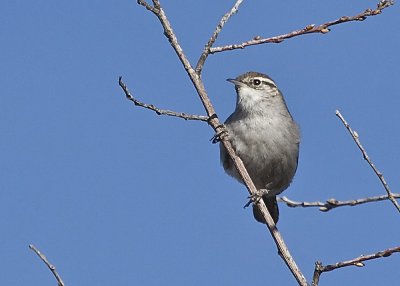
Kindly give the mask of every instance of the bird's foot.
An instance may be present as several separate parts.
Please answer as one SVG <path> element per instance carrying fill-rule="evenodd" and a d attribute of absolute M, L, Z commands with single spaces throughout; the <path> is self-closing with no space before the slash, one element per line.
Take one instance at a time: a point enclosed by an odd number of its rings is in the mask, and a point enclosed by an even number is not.
<path fill-rule="evenodd" d="M 216 133 L 210 140 L 212 143 L 213 144 L 215 144 L 221 141 L 223 137 L 227 135 L 227 131 L 224 125 L 222 124 L 217 127 L 218 130 L 220 128 L 221 130 Z"/>
<path fill-rule="evenodd" d="M 270 190 L 264 189 L 260 189 L 255 192 L 257 193 L 252 194 L 248 197 L 249 201 L 244 205 L 244 208 L 247 208 L 252 203 L 258 203 L 264 196 L 268 195 L 269 191 Z"/>

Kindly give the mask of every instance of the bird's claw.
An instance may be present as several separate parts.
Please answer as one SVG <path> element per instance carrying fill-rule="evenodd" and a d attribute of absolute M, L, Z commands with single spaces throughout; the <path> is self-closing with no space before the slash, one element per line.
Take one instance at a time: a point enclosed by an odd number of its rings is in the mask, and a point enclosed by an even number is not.
<path fill-rule="evenodd" d="M 259 189 L 261 190 L 257 190 L 256 193 L 252 194 L 249 196 L 248 197 L 249 201 L 244 205 L 244 208 L 246 208 L 251 205 L 249 204 L 255 203 L 255 204 L 259 202 L 263 197 L 264 196 L 268 194 L 270 192 L 266 189 Z"/>
<path fill-rule="evenodd" d="M 227 130 L 225 129 L 223 125 L 219 126 L 220 127 L 224 128 L 223 129 L 215 134 L 210 140 L 212 143 L 212 144 L 216 144 L 216 143 L 220 142 L 224 135 L 225 136 L 227 134 Z"/>

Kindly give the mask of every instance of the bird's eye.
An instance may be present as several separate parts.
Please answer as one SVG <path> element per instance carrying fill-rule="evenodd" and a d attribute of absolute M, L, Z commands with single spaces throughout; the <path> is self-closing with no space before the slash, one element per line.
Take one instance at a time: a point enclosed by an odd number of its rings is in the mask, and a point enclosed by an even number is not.
<path fill-rule="evenodd" d="M 257 86 L 261 85 L 261 80 L 257 79 L 254 79 L 253 82 L 254 85 Z"/>

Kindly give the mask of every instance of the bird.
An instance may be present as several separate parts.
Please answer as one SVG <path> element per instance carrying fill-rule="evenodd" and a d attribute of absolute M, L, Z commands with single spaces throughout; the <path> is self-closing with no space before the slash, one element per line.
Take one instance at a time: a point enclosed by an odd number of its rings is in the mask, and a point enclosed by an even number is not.
<path fill-rule="evenodd" d="M 292 181 L 298 165 L 300 138 L 300 130 L 289 111 L 283 96 L 276 83 L 266 74 L 251 71 L 232 79 L 226 79 L 235 85 L 236 95 L 236 106 L 234 111 L 227 119 L 224 124 L 227 132 L 227 137 L 236 153 L 241 159 L 259 194 L 259 198 L 263 200 L 275 223 L 279 221 L 279 210 L 276 196 L 288 188 Z M 243 183 L 241 178 L 222 142 L 220 142 L 220 160 L 226 173 Z M 264 218 L 257 206 L 253 203 L 253 216 L 259 223 L 266 223 Z"/>

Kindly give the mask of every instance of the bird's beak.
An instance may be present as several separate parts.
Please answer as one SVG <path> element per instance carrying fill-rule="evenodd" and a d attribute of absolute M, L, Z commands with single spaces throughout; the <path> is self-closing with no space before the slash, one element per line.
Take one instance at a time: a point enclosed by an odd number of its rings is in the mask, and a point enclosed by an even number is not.
<path fill-rule="evenodd" d="M 227 81 L 232 83 L 236 86 L 240 86 L 244 84 L 243 83 L 235 79 L 227 79 Z"/>

